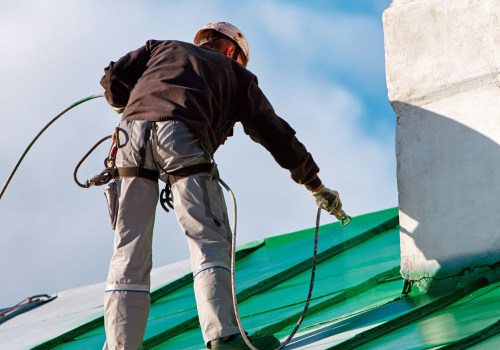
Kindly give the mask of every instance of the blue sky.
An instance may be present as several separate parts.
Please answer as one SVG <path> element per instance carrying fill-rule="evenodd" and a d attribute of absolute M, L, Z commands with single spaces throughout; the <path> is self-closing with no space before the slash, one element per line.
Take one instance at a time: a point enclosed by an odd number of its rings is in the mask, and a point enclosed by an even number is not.
<path fill-rule="evenodd" d="M 20 0 L 4 4 L 0 13 L 0 32 L 9 34 L 0 36 L 0 90 L 3 126 L 0 131 L 0 179 L 3 183 L 29 142 L 50 119 L 71 103 L 84 97 L 102 91 L 98 81 L 109 62 L 142 45 L 149 39 L 174 39 L 191 41 L 197 29 L 208 22 L 223 20 L 232 22 L 244 32 L 250 44 L 251 56 L 248 68 L 259 77 L 259 82 L 278 114 L 292 125 L 321 168 L 320 177 L 327 186 L 339 191 L 346 211 L 353 216 L 397 206 L 396 169 L 394 147 L 395 115 L 388 101 L 385 82 L 382 13 L 392 2 L 367 0 L 349 1 L 167 1 L 77 1 L 49 0 L 38 3 Z M 0 307 L 13 304 L 31 295 L 59 291 L 105 280 L 112 249 L 113 233 L 109 227 L 106 207 L 102 188 L 80 189 L 73 183 L 72 172 L 77 162 L 98 139 L 111 133 L 120 119 L 102 99 L 88 102 L 67 114 L 52 126 L 33 147 L 0 202 L 0 267 L 3 285 L 0 295 Z M 238 127 L 234 136 L 215 155 L 223 178 L 232 188 L 238 200 L 238 244 L 314 226 L 315 204 L 308 192 L 289 178 L 289 173 L 279 167 L 262 147 L 252 142 Z M 188 258 L 187 244 L 173 214 L 165 214 L 160 208 L 157 213 L 154 242 L 154 265 L 158 266 Z M 88 178 L 101 171 L 108 145 L 96 151 L 80 171 L 80 178 Z M 324 214 L 322 224 L 335 221 Z"/>

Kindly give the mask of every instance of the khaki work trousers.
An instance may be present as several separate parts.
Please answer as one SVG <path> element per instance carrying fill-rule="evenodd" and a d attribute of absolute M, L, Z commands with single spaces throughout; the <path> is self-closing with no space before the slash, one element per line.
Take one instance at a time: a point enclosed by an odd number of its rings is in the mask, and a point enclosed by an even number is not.
<path fill-rule="evenodd" d="M 115 179 L 117 198 L 112 215 L 116 215 L 114 251 L 110 264 L 105 295 L 105 320 L 106 342 L 103 349 L 141 349 L 146 328 L 150 304 L 149 290 L 152 261 L 152 238 L 156 207 L 158 200 L 158 182 L 140 177 L 127 177 Z M 194 288 L 201 329 L 205 342 L 239 332 L 232 304 L 230 273 L 231 234 L 224 197 L 219 183 L 206 172 L 181 179 L 172 186 L 173 202 L 177 219 L 188 240 L 194 281 Z M 209 162 L 209 157 L 196 139 L 182 122 L 172 121 L 154 123 L 142 121 L 121 121 L 120 126 L 120 147 L 116 161 L 118 167 L 137 167 L 141 162 L 141 150 L 146 152 L 142 160 L 146 169 L 159 169 L 161 180 L 166 180 L 166 173 L 191 165 Z M 158 149 L 152 150 L 152 132 L 157 134 Z"/>

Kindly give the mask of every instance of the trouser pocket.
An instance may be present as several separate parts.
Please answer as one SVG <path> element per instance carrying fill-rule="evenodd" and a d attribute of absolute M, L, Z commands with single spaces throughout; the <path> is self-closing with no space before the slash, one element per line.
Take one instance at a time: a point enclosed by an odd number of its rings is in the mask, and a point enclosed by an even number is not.
<path fill-rule="evenodd" d="M 110 216 L 110 221 L 111 227 L 114 231 L 116 227 L 116 226 L 118 207 L 118 194 L 117 185 L 115 181 L 111 181 L 113 182 L 108 183 L 105 189 L 105 193 L 104 193 L 107 201 L 109 214 Z"/>

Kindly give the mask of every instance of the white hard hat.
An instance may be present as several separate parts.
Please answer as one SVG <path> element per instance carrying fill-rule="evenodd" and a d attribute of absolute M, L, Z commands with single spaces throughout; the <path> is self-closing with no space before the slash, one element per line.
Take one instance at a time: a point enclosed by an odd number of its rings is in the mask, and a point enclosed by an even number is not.
<path fill-rule="evenodd" d="M 233 25 L 227 22 L 216 22 L 212 23 L 209 23 L 202 27 L 196 34 L 194 38 L 194 45 L 200 46 L 209 42 L 215 39 L 213 36 L 214 31 L 222 34 L 230 39 L 236 43 L 241 51 L 243 58 L 243 66 L 247 67 L 246 66 L 250 58 L 249 54 L 249 50 L 248 43 L 245 37 L 239 29 Z"/>

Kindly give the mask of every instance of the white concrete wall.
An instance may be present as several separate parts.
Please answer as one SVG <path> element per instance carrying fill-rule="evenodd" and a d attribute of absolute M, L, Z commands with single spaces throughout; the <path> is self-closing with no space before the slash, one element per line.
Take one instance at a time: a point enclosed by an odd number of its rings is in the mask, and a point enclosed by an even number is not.
<path fill-rule="evenodd" d="M 494 279 L 498 277 L 496 270 L 500 257 L 500 0 L 394 0 L 383 16 L 385 42 L 387 83 L 390 101 L 397 115 L 397 129 L 396 144 L 401 233 L 401 274 L 406 279 L 412 281 L 424 290 L 450 288 L 481 275 Z"/>

